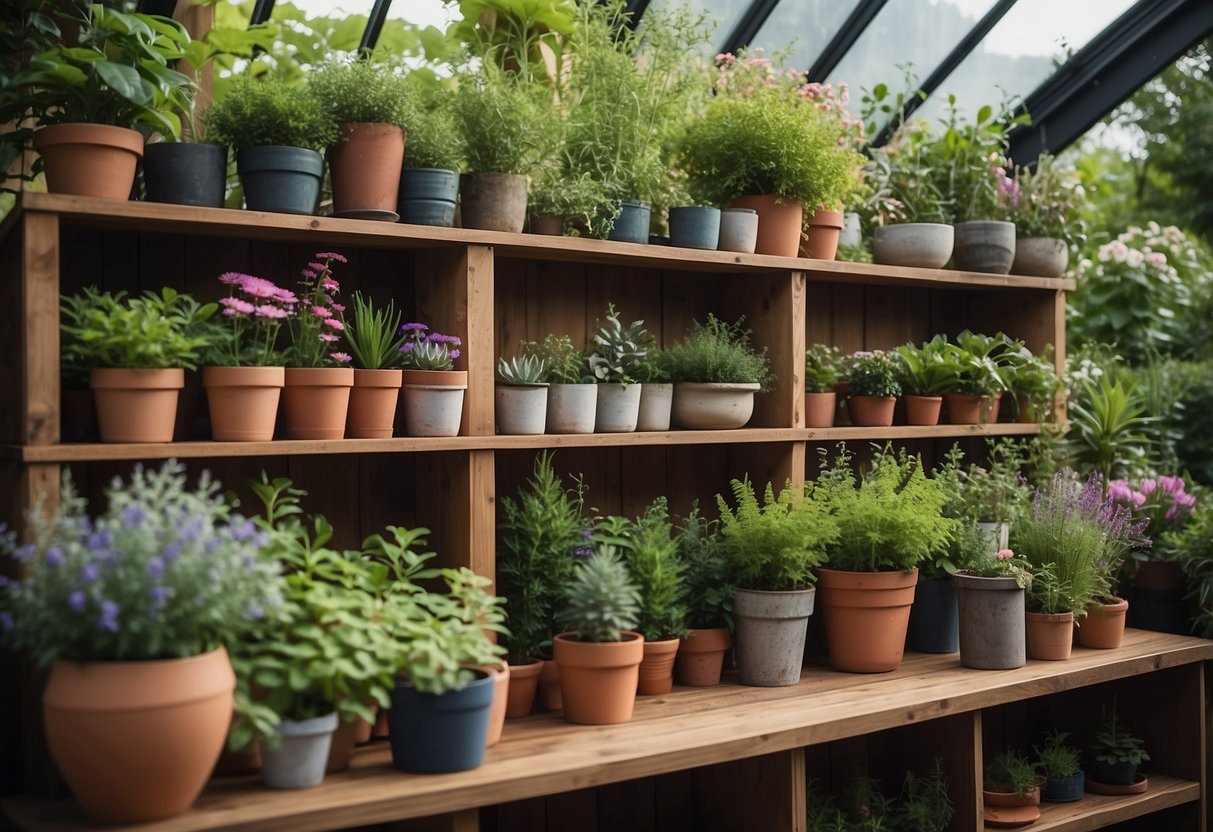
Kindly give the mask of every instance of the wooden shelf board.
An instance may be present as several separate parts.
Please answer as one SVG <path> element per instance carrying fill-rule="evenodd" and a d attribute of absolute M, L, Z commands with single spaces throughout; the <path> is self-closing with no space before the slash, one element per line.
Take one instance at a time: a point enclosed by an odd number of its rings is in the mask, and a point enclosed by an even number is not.
<path fill-rule="evenodd" d="M 841 440 L 856 440 L 879 441 L 885 439 L 925 439 L 980 436 L 1023 436 L 1040 434 L 1041 426 L 1036 423 L 996 423 L 994 424 L 965 425 L 911 426 L 902 425 L 889 427 L 857 427 L 849 426 L 829 428 L 810 428 L 797 431 L 798 437 L 811 442 L 831 442 Z"/>
<path fill-rule="evenodd" d="M 1085 794 L 1081 800 L 1071 803 L 1041 803 L 1041 818 L 1030 828 L 1034 830 L 1055 830 L 1059 832 L 1088 832 L 1105 828 L 1113 824 L 1200 799 L 1201 793 L 1200 783 L 1162 775 L 1149 774 L 1149 791 L 1138 795 L 1108 796 Z"/>
<path fill-rule="evenodd" d="M 889 674 L 841 674 L 817 665 L 805 669 L 798 685 L 781 688 L 751 688 L 729 682 L 712 688 L 676 688 L 672 695 L 639 698 L 632 722 L 610 726 L 572 726 L 555 714 L 540 714 L 508 723 L 501 744 L 489 750 L 483 767 L 447 775 L 408 775 L 391 769 L 389 750 L 382 744 L 360 749 L 349 772 L 328 777 L 320 787 L 300 792 L 276 792 L 262 788 L 255 777 L 212 783 L 189 813 L 166 821 L 138 826 L 140 832 L 182 832 L 207 829 L 244 830 L 319 830 L 427 816 L 639 778 L 813 745 L 1213 658 L 1213 641 L 1131 630 L 1120 650 L 1076 650 L 1068 662 L 1032 662 L 1016 670 L 990 672 L 960 668 L 957 655 L 908 655 L 900 667 Z M 18 829 L 65 830 L 88 829 L 72 803 L 16 798 L 2 804 Z M 1192 799 L 1193 784 L 1146 794 L 1141 812 Z M 1098 827 L 1075 825 L 1056 828 L 1083 829 Z"/>
<path fill-rule="evenodd" d="M 54 213 L 64 219 L 97 228 L 139 232 L 183 233 L 264 240 L 305 241 L 322 234 L 325 246 L 340 244 L 386 248 L 417 249 L 477 245 L 493 247 L 498 257 L 591 263 L 688 271 L 738 273 L 803 271 L 811 282 L 853 282 L 871 285 L 919 286 L 964 289 L 1073 290 L 1074 281 L 1043 278 L 913 268 L 630 244 L 589 239 L 422 226 L 349 219 L 125 201 L 32 192 L 22 193 L 17 211 Z"/>

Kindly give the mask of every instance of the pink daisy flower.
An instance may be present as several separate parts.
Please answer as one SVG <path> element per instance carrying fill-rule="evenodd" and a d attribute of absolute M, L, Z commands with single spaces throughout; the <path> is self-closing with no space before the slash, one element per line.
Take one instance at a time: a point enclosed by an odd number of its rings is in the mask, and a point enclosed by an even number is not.
<path fill-rule="evenodd" d="M 335 352 L 330 354 L 330 358 L 335 361 L 343 364 L 352 362 L 352 356 L 347 353 L 341 352 Z"/>
<path fill-rule="evenodd" d="M 329 318 L 323 321 L 323 325 L 337 331 L 344 331 L 344 325 L 340 320 L 333 318 Z"/>

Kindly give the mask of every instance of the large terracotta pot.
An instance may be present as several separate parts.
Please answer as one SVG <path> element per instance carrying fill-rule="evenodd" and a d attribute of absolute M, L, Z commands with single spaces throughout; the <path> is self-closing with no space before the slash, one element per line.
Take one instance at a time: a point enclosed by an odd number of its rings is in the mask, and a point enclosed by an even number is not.
<path fill-rule="evenodd" d="M 1123 641 L 1127 613 L 1129 605 L 1128 601 L 1122 598 L 1116 598 L 1114 602 L 1105 604 L 1094 604 L 1086 608 L 1086 615 L 1076 622 L 1079 644 L 1085 648 L 1112 649 L 1119 648 Z"/>
<path fill-rule="evenodd" d="M 33 147 L 42 156 L 48 192 L 122 200 L 129 199 L 133 186 L 137 164 L 144 152 L 144 137 L 136 130 L 101 124 L 63 123 L 41 127 L 33 134 Z"/>
<path fill-rule="evenodd" d="M 640 664 L 643 658 L 644 640 L 639 633 L 627 631 L 620 642 L 595 643 L 578 641 L 571 633 L 557 635 L 553 642 L 554 659 L 559 669 L 561 696 L 565 718 L 572 723 L 597 725 L 627 722 L 632 717 L 637 689 Z"/>
<path fill-rule="evenodd" d="M 680 645 L 676 658 L 676 675 L 679 683 L 691 686 L 711 686 L 720 682 L 725 654 L 731 645 L 731 639 L 728 627 L 691 629 Z"/>
<path fill-rule="evenodd" d="M 280 395 L 285 382 L 285 368 L 280 367 L 204 367 L 203 372 L 203 385 L 206 389 L 213 437 L 214 441 L 268 441 L 273 439 Z"/>
<path fill-rule="evenodd" d="M 527 179 L 524 175 L 488 172 L 462 174 L 461 180 L 461 214 L 463 227 L 518 233 L 522 231 L 525 224 L 528 192 Z"/>
<path fill-rule="evenodd" d="M 69 788 L 92 820 L 101 823 L 139 823 L 171 817 L 189 809 L 206 783 L 223 747 L 232 715 L 235 678 L 225 649 L 183 659 L 121 662 L 55 662 L 42 700 L 47 740 L 52 755 Z"/>
<path fill-rule="evenodd" d="M 563 709 L 559 667 L 554 660 L 549 658 L 543 659 L 539 679 L 537 696 L 540 707 L 550 711 L 559 711 Z"/>
<path fill-rule="evenodd" d="M 403 375 L 403 393 L 406 434 L 410 436 L 439 436 L 446 437 L 458 435 L 461 422 L 464 397 L 467 386 L 467 370 L 440 371 L 424 370 L 404 370 Z"/>
<path fill-rule="evenodd" d="M 771 195 L 753 195 L 736 198 L 729 204 L 728 208 L 749 208 L 758 212 L 758 234 L 754 251 L 759 254 L 766 254 L 787 257 L 797 257 L 799 253 L 804 212 L 803 205 L 798 201 L 786 199 Z"/>
<path fill-rule="evenodd" d="M 671 692 L 673 685 L 673 673 L 676 656 L 680 643 L 678 638 L 668 638 L 654 641 L 645 640 L 643 647 L 643 658 L 639 670 L 638 695 L 663 695 Z"/>
<path fill-rule="evenodd" d="M 866 673 L 891 671 L 899 665 L 903 655 L 910 610 L 914 597 L 919 571 L 853 572 L 829 569 L 818 569 L 818 583 L 826 630 L 828 651 L 831 664 L 837 670 Z"/>
<path fill-rule="evenodd" d="M 290 439 L 323 440 L 343 439 L 345 431 L 351 389 L 354 383 L 354 370 L 348 367 L 330 367 L 326 368 L 286 368 L 283 398 L 286 436 Z"/>
<path fill-rule="evenodd" d="M 184 386 L 185 376 L 182 368 L 152 369 L 97 368 L 90 371 L 90 385 L 94 393 L 101 441 L 125 443 L 165 443 L 173 440 L 179 392 Z"/>
<path fill-rule="evenodd" d="M 335 215 L 356 211 L 373 211 L 384 212 L 384 218 L 395 220 L 405 143 L 404 131 L 397 125 L 381 123 L 341 123 L 338 143 L 329 148 L 329 165 L 333 197 L 333 210 Z"/>
<path fill-rule="evenodd" d="M 927 396 L 908 394 L 903 397 L 906 414 L 906 421 L 908 425 L 919 426 L 934 426 L 938 424 L 943 401 L 942 396 Z"/>
<path fill-rule="evenodd" d="M 510 680 L 506 713 L 506 718 L 521 718 L 530 714 L 534 705 L 543 664 L 540 660 L 533 659 L 525 663 L 512 665 L 510 669 Z"/>
<path fill-rule="evenodd" d="M 840 236 L 844 223 L 844 216 L 842 211 L 829 211 L 818 207 L 809 219 L 808 230 L 800 252 L 805 257 L 824 260 L 835 260 Z"/>
<path fill-rule="evenodd" d="M 891 426 L 893 422 L 897 399 L 893 396 L 884 397 L 861 395 L 850 395 L 847 400 L 847 407 L 851 423 L 856 426 L 874 427 Z"/>
<path fill-rule="evenodd" d="M 402 371 L 397 369 L 383 369 L 377 370 L 355 369 L 353 373 L 353 386 L 350 391 L 345 430 L 345 437 L 350 439 L 365 438 L 389 438 L 393 436 L 395 418 L 402 380 Z"/>
<path fill-rule="evenodd" d="M 1074 617 L 1072 613 L 1049 614 L 1026 612 L 1025 627 L 1027 654 L 1030 659 L 1057 661 L 1070 659 L 1073 639 Z"/>
<path fill-rule="evenodd" d="M 805 422 L 807 428 L 829 428 L 834 426 L 834 419 L 837 406 L 837 394 L 833 391 L 819 393 L 805 392 Z"/>

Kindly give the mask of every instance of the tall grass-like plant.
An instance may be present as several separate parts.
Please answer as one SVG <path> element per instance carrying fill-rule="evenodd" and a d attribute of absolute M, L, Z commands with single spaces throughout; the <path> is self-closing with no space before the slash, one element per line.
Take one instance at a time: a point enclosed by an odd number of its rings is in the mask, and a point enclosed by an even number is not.
<path fill-rule="evenodd" d="M 459 75 L 457 89 L 450 95 L 451 112 L 456 129 L 457 147 L 468 172 L 527 174 L 543 155 L 550 104 L 545 104 L 545 98 L 550 98 L 550 92 L 541 86 L 528 83 L 503 71 L 490 62 L 483 62 L 478 69 Z"/>
<path fill-rule="evenodd" d="M 696 321 L 682 341 L 667 349 L 664 355 L 665 370 L 673 382 L 722 383 L 758 383 L 764 393 L 772 388 L 775 378 L 771 372 L 766 347 L 760 353 L 752 346 L 749 330 L 742 328 L 743 318 L 730 325 L 710 313 L 703 323 Z"/>
<path fill-rule="evenodd" d="M 223 96 L 217 99 L 207 111 L 208 139 L 238 149 L 266 146 L 288 146 L 322 150 L 338 138 L 337 122 L 310 88 L 299 86 L 273 76 L 257 77 L 246 74 L 232 80 L 228 85 Z"/>
<path fill-rule="evenodd" d="M 394 301 L 389 300 L 385 307 L 376 307 L 370 298 L 355 290 L 351 298 L 352 312 L 348 317 L 343 311 L 344 334 L 356 365 L 363 369 L 389 369 L 400 363 L 400 351 L 404 338 L 400 333 L 402 312 L 395 309 Z"/>

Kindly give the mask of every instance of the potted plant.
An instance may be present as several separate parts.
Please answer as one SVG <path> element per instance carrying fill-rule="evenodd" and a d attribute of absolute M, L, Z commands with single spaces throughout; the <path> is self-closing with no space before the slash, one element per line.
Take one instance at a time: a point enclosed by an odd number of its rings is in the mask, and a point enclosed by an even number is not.
<path fill-rule="evenodd" d="M 670 429 L 672 419 L 673 385 L 667 369 L 667 352 L 657 345 L 656 339 L 650 335 L 647 340 L 644 359 L 637 368 L 636 375 L 641 387 L 640 401 L 637 422 L 637 431 L 666 431 Z"/>
<path fill-rule="evenodd" d="M 1078 218 L 1082 205 L 1082 192 L 1074 175 L 1058 169 L 1056 158 L 1046 152 L 1041 152 L 1032 168 L 1016 166 L 1015 179 L 1019 197 L 1013 214 L 1017 235 L 1014 260 L 1011 269 L 1012 274 L 1048 277 L 1061 277 L 1069 264 L 1069 246 L 1081 237 L 1081 222 Z"/>
<path fill-rule="evenodd" d="M 945 336 L 938 335 L 918 347 L 908 343 L 896 349 L 899 373 L 898 381 L 904 395 L 907 424 L 931 426 L 938 424 L 943 401 L 942 395 L 953 381 L 952 370 L 945 358 L 947 340 Z"/>
<path fill-rule="evenodd" d="M 460 178 L 458 172 L 462 161 L 459 154 L 459 140 L 449 101 L 448 91 L 436 83 L 427 85 L 412 84 L 406 103 L 407 141 L 399 188 L 397 208 L 401 222 L 450 228 L 454 223 Z M 411 74 L 408 79 L 420 78 L 420 74 Z"/>
<path fill-rule="evenodd" d="M 1021 344 L 1002 372 L 1007 391 L 1014 403 L 1015 421 L 1023 423 L 1043 422 L 1052 418 L 1059 394 L 1064 390 L 1052 357 L 1053 347 L 1049 344 L 1040 356 L 1034 355 Z"/>
<path fill-rule="evenodd" d="M 525 355 L 533 356 L 545 364 L 544 380 L 548 383 L 548 397 L 546 429 L 549 433 L 572 433 L 581 434 L 594 432 L 599 388 L 589 367 L 587 354 L 575 347 L 568 336 L 556 336 L 549 334 L 540 342 L 525 342 L 522 348 Z"/>
<path fill-rule="evenodd" d="M 676 675 L 680 683 L 693 686 L 713 685 L 720 682 L 725 653 L 731 645 L 732 604 L 735 588 L 731 580 L 729 562 L 716 531 L 718 524 L 703 518 L 696 505 L 685 519 L 677 537 L 680 561 L 684 564 L 683 578 L 684 596 L 687 600 L 687 632 L 680 645 L 676 659 Z"/>
<path fill-rule="evenodd" d="M 432 331 L 426 323 L 410 322 L 400 327 L 404 340 L 400 348 L 403 378 L 404 409 L 406 433 L 411 436 L 455 436 L 459 433 L 462 417 L 464 394 L 467 387 L 467 370 L 455 370 L 455 361 L 461 357 L 461 338 Z"/>
<path fill-rule="evenodd" d="M 942 485 L 926 475 L 920 458 L 888 449 L 874 456 L 871 470 L 859 479 L 852 468 L 850 453 L 842 445 L 832 466 L 824 460 L 813 494 L 837 524 L 838 534 L 826 548 L 829 567 L 818 569 L 830 662 L 836 669 L 851 672 L 884 672 L 896 669 L 903 655 L 910 609 L 918 576 L 918 564 L 946 547 L 952 533 L 953 522 L 941 514 L 947 496 Z"/>
<path fill-rule="evenodd" d="M 350 391 L 345 438 L 390 438 L 394 432 L 394 423 L 402 380 L 402 370 L 396 365 L 400 362 L 403 337 L 400 330 L 402 314 L 390 300 L 385 307 L 376 307 L 369 297 L 356 290 L 351 297 L 352 311 L 348 316 L 345 309 L 337 310 L 344 327 L 343 333 L 353 359 L 353 386 Z M 333 310 L 337 304 L 329 303 L 328 308 Z"/>
<path fill-rule="evenodd" d="M 635 320 L 625 329 L 613 304 L 609 304 L 605 322 L 592 337 L 589 359 L 589 367 L 598 384 L 595 432 L 634 432 L 638 421 L 641 389 L 638 376 L 654 339 L 643 326 L 644 320 Z"/>
<path fill-rule="evenodd" d="M 606 194 L 607 189 L 604 183 L 598 181 L 588 172 L 583 171 L 575 175 L 568 173 L 558 158 L 549 157 L 547 163 L 541 164 L 533 171 L 529 195 L 529 229 L 530 233 L 556 236 L 566 234 L 595 236 L 595 230 L 601 231 L 597 236 L 606 236 L 601 227 L 602 218 L 610 216 L 612 201 Z"/>
<path fill-rule="evenodd" d="M 220 299 L 221 317 L 228 324 L 218 336 L 210 353 L 206 356 L 202 379 L 207 395 L 213 439 L 217 441 L 268 441 L 273 439 L 280 395 L 285 382 L 283 356 L 275 347 L 283 321 L 292 314 L 299 302 L 295 294 L 263 278 L 236 272 L 224 272 L 218 280 L 229 288 L 229 296 Z"/>
<path fill-rule="evenodd" d="M 933 760 L 931 772 L 923 776 L 907 770 L 901 796 L 900 814 L 904 828 L 929 832 L 942 832 L 948 828 L 954 814 L 954 806 L 949 794 L 949 781 L 942 767 L 942 760 L 938 757 Z"/>
<path fill-rule="evenodd" d="M 841 356 L 838 347 L 822 344 L 814 344 L 806 350 L 805 367 L 805 416 L 806 428 L 833 428 L 837 402 L 836 388 L 840 378 L 839 367 Z"/>
<path fill-rule="evenodd" d="M 61 305 L 65 360 L 90 367 L 89 384 L 94 393 L 102 442 L 172 442 L 179 394 L 185 383 L 185 369 L 194 369 L 216 333 L 207 323 L 218 309 L 217 304 L 198 304 L 193 298 L 165 286 L 159 293 L 145 292 L 141 297 L 127 298 L 124 292 L 113 294 L 88 287 L 77 297 L 65 299 Z"/>
<path fill-rule="evenodd" d="M 899 365 L 893 354 L 880 350 L 855 352 L 849 358 L 847 376 L 849 383 L 849 392 L 847 401 L 851 422 L 858 426 L 892 426 L 897 397 L 903 392 L 899 381 Z"/>
<path fill-rule="evenodd" d="M 708 430 L 744 428 L 753 414 L 754 393 L 770 391 L 774 382 L 766 347 L 759 351 L 751 344 L 750 331 L 742 328 L 743 317 L 730 325 L 709 312 L 703 324 L 695 320 L 684 338 L 666 351 L 664 359 L 667 373 L 674 384 L 672 422 L 676 427 Z"/>
<path fill-rule="evenodd" d="M 733 509 L 720 494 L 716 496 L 720 515 L 720 544 L 729 561 L 732 581 L 737 588 L 731 605 L 736 628 L 736 661 L 741 684 L 760 686 L 783 686 L 798 683 L 800 676 L 808 619 L 814 610 L 814 570 L 825 560 L 827 547 L 837 541 L 838 528 L 826 505 L 787 485 L 777 495 L 768 483 L 761 504 L 749 479 L 732 481 L 732 495 L 737 507 Z"/>
<path fill-rule="evenodd" d="M 1067 743 L 1068 733 L 1052 729 L 1044 738 L 1043 744 L 1033 748 L 1037 758 L 1037 771 L 1046 778 L 1041 799 L 1052 802 L 1072 802 L 1081 799 L 1084 789 L 1084 776 L 1081 766 L 1079 749 Z"/>
<path fill-rule="evenodd" d="M 96 823 L 132 824 L 167 818 L 188 810 L 206 783 L 222 748 L 232 714 L 235 679 L 227 652 L 256 626 L 258 615 L 274 614 L 281 597 L 277 566 L 260 552 L 262 541 L 252 523 L 232 511 L 218 484 L 205 471 L 189 489 L 183 464 L 169 462 L 157 470 L 138 467 L 124 480 L 115 479 L 106 490 L 107 511 L 94 516 L 65 473 L 61 497 L 52 512 L 33 511 L 26 519 L 30 542 L 18 547 L 13 532 L 0 534 L 0 550 L 22 563 L 23 579 L 0 584 L 3 619 L 0 641 L 51 670 L 42 699 L 47 743 L 60 773 L 88 816 Z"/>
<path fill-rule="evenodd" d="M 1036 772 L 1035 768 L 1025 755 L 1013 749 L 1005 749 L 994 756 L 985 767 L 983 781 L 983 815 L 987 823 L 1015 822 L 1019 825 L 1029 825 L 1039 818 L 1040 787 L 1043 779 Z"/>
<path fill-rule="evenodd" d="M 176 113 L 192 108 L 194 89 L 189 78 L 168 65 L 182 56 L 191 39 L 182 24 L 164 17 L 122 12 L 96 4 L 81 7 L 79 19 L 58 8 L 39 17 L 41 33 L 56 26 L 54 19 L 73 20 L 79 31 L 74 43 L 30 41 L 47 47 L 33 54 L 0 84 L 0 120 L 15 126 L 4 135 L 5 159 L 15 159 L 32 135 L 33 147 L 41 156 L 32 173 L 44 170 L 50 192 L 128 200 L 144 145 L 143 135 L 133 128 L 143 127 L 175 139 L 182 129 Z"/>
<path fill-rule="evenodd" d="M 568 630 L 554 637 L 553 654 L 560 676 L 561 698 L 566 720 L 578 724 L 612 724 L 630 721 L 633 711 L 643 650 L 643 636 L 632 629 L 638 624 L 640 609 L 639 590 L 614 546 L 598 543 L 590 555 L 580 561 L 565 588 L 566 605 L 556 617 Z"/>
<path fill-rule="evenodd" d="M 352 60 L 325 62 L 307 75 L 307 87 L 327 111 L 329 119 L 338 125 L 338 137 L 328 152 L 334 216 L 397 221 L 396 207 L 405 147 L 405 131 L 409 111 L 403 70 L 370 55 L 360 55 Z"/>
<path fill-rule="evenodd" d="M 495 388 L 495 409 L 497 432 L 503 434 L 521 434 L 530 435 L 543 434 L 545 430 L 549 384 L 543 380 L 546 375 L 546 366 L 542 358 L 532 355 L 521 355 L 508 360 L 503 356 L 498 359 L 497 370 L 497 384 Z"/>
<path fill-rule="evenodd" d="M 958 343 L 945 345 L 943 351 L 944 363 L 952 380 L 948 388 L 942 393 L 949 424 L 977 424 L 988 420 L 995 393 L 1001 389 L 1002 381 L 998 364 L 989 351 L 990 341 L 984 336 L 978 336 L 978 340 L 970 340 L 967 345 Z"/>
<path fill-rule="evenodd" d="M 221 97 L 205 113 L 209 137 L 236 150 L 237 169 L 244 192 L 245 206 L 250 210 L 310 215 L 316 211 L 324 169 L 324 158 L 318 151 L 334 143 L 339 135 L 337 125 L 308 85 L 302 87 L 270 74 L 260 78 L 245 74 L 231 80 Z"/>
<path fill-rule="evenodd" d="M 1139 765 L 1150 760 L 1144 741 L 1133 734 L 1120 724 L 1114 703 L 1110 715 L 1104 711 L 1104 722 L 1088 749 L 1090 757 L 1090 780 L 1096 785 L 1133 788 L 1144 792 L 1146 781 L 1138 772 Z"/>
<path fill-rule="evenodd" d="M 1033 574 L 1029 565 L 1011 549 L 992 551 L 983 545 L 977 558 L 964 569 L 956 572 L 952 579 L 956 587 L 959 613 L 959 645 L 961 666 L 980 669 L 1009 669 L 1024 666 L 1026 659 L 1025 615 L 1025 590 L 1033 584 Z"/>

